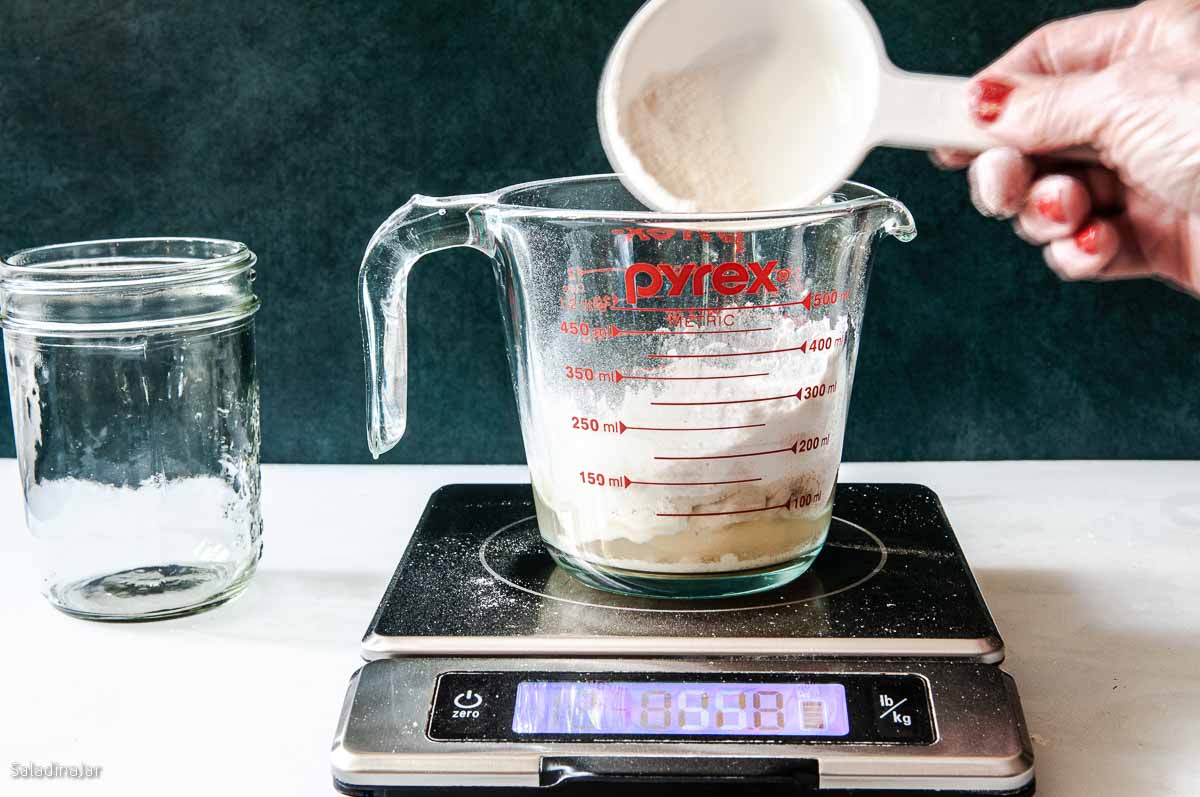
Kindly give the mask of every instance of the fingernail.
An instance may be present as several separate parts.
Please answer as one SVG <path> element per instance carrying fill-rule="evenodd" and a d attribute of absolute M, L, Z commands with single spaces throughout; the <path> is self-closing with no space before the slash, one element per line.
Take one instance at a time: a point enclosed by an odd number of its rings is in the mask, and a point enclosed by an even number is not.
<path fill-rule="evenodd" d="M 1052 196 L 1037 198 L 1035 205 L 1037 212 L 1045 218 L 1056 223 L 1065 223 L 1067 219 L 1061 199 L 1057 194 Z"/>
<path fill-rule="evenodd" d="M 1076 247 L 1086 254 L 1093 255 L 1097 254 L 1099 250 L 1099 243 L 1098 238 L 1100 230 L 1100 226 L 1099 222 L 1093 221 L 1082 228 L 1075 234 L 1074 239 Z"/>
<path fill-rule="evenodd" d="M 996 79 L 984 78 L 973 84 L 970 91 L 970 100 L 971 110 L 978 122 L 985 124 L 990 124 L 996 121 L 1000 115 L 1007 100 L 1014 87 L 1007 83 Z"/>

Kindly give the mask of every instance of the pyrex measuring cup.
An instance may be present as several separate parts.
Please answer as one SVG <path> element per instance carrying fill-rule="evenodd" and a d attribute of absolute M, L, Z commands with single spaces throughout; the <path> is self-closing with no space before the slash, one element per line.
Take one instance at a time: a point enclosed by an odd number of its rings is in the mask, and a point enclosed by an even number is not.
<path fill-rule="evenodd" d="M 555 561 L 590 585 L 612 591 L 667 597 L 707 597 L 749 593 L 785 583 L 806 571 L 822 547 L 830 520 L 873 245 L 881 231 L 908 241 L 916 230 L 905 206 L 869 187 L 848 182 L 823 204 L 800 210 L 710 215 L 672 215 L 650 212 L 612 175 L 528 183 L 488 194 L 435 199 L 417 195 L 379 227 L 364 258 L 359 280 L 368 376 L 368 437 L 377 457 L 404 435 L 406 408 L 406 279 L 416 260 L 431 252 L 460 245 L 475 248 L 493 257 L 540 534 Z"/>

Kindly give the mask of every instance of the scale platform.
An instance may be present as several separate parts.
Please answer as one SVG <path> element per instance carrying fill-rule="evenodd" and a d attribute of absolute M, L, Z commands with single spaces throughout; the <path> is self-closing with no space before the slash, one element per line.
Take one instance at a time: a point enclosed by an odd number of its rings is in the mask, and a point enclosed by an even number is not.
<path fill-rule="evenodd" d="M 1004 646 L 935 493 L 921 485 L 840 484 L 827 546 L 807 574 L 773 592 L 718 600 L 675 601 L 635 598 L 594 590 L 557 568 L 540 544 L 529 485 L 450 485 L 434 493 L 362 642 L 365 665 L 352 677 L 331 753 L 336 787 L 345 794 L 378 797 L 406 794 L 608 794 L 618 783 L 624 797 L 681 788 L 691 795 L 725 793 L 738 786 L 756 794 L 871 795 L 1030 795 L 1034 792 L 1032 752 L 1014 683 L 1000 668 Z"/>

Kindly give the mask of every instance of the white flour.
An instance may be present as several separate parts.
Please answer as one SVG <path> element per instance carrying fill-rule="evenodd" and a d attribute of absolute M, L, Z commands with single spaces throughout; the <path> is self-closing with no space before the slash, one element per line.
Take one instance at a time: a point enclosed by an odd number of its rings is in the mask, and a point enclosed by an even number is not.
<path fill-rule="evenodd" d="M 46 569 L 60 576 L 83 576 L 131 566 L 241 561 L 258 539 L 257 495 L 238 494 L 226 481 L 216 476 L 168 480 L 151 480 L 137 486 L 121 487 L 73 478 L 45 480 L 28 487 L 26 506 L 27 521 Z"/>
<path fill-rule="evenodd" d="M 675 212 L 719 212 L 795 208 L 820 202 L 825 194 L 845 179 L 845 133 L 849 103 L 838 100 L 852 91 L 828 65 L 831 58 L 845 55 L 807 49 L 799 53 L 785 40 L 727 42 L 719 50 L 695 52 L 686 68 L 656 71 L 630 78 L 618 69 L 611 78 L 625 99 L 617 109 L 614 134 L 608 143 L 619 155 L 627 183 L 654 209 Z M 624 80 L 643 81 L 626 87 Z"/>
<path fill-rule="evenodd" d="M 649 372 L 660 379 L 649 381 L 624 380 L 617 388 L 598 389 L 589 397 L 555 392 L 538 420 L 549 438 L 562 440 L 561 419 L 584 413 L 602 423 L 620 422 L 631 428 L 617 434 L 603 432 L 551 447 L 546 461 L 530 461 L 547 539 L 568 553 L 619 567 L 675 572 L 745 569 L 785 560 L 819 545 L 824 533 L 840 457 L 847 394 L 842 344 L 829 350 L 818 352 L 786 351 L 749 357 L 668 359 L 667 365 Z M 767 312 L 738 314 L 748 327 L 772 327 L 771 331 L 738 337 L 737 348 L 764 351 L 793 348 L 816 339 L 845 339 L 845 320 L 801 323 Z M 732 350 L 728 341 L 688 345 L 686 354 L 725 354 Z M 795 394 L 809 388 L 824 394 L 799 400 Z M 588 482 L 585 474 L 601 474 L 603 486 Z M 695 376 L 735 376 L 720 380 L 694 381 Z M 680 348 L 663 346 L 662 354 L 678 354 Z"/>
<path fill-rule="evenodd" d="M 738 149 L 738 140 L 729 121 L 719 114 L 705 113 L 703 109 L 718 95 L 723 72 L 715 67 L 704 70 L 687 71 L 651 78 L 643 89 L 623 110 L 619 120 L 619 133 L 640 167 L 636 182 L 646 185 L 660 209 L 683 212 L 755 209 L 760 201 L 746 171 L 729 167 L 745 157 Z"/>

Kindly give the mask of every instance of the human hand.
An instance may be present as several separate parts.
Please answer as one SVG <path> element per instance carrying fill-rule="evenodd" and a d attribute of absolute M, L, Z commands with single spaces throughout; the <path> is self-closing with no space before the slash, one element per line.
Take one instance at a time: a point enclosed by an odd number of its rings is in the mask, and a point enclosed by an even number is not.
<path fill-rule="evenodd" d="M 1023 239 L 1042 246 L 1047 264 L 1064 279 L 1111 279 L 1153 276 L 1200 297 L 1200 0 L 1149 0 L 1137 6 L 1061 20 L 1038 29 L 980 74 L 972 88 L 972 113 L 977 123 L 1007 145 L 975 155 L 952 151 L 934 152 L 934 162 L 949 169 L 968 165 L 973 202 L 986 216 L 1015 217 L 1014 228 Z M 1053 153 L 1081 145 L 1096 150 L 1099 165 L 1086 165 L 1053 158 Z"/>

